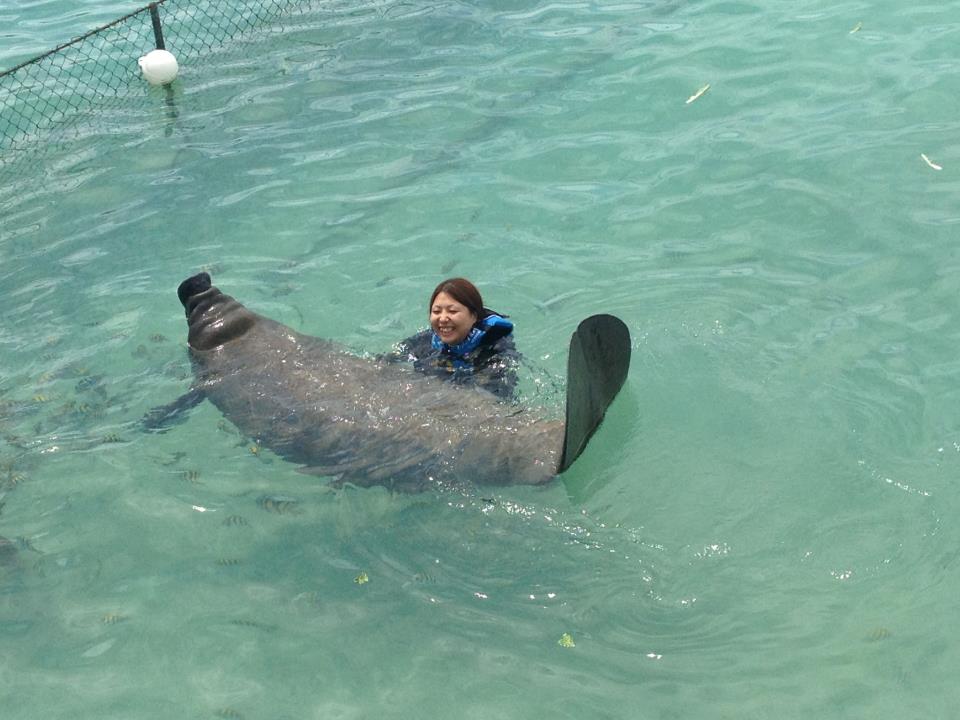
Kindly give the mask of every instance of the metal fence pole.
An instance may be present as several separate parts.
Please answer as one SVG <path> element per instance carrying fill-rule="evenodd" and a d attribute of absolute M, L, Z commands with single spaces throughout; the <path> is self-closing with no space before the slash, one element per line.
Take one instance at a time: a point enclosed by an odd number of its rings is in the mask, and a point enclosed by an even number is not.
<path fill-rule="evenodd" d="M 162 29 L 158 7 L 156 2 L 154 2 L 149 4 L 149 8 L 154 32 L 156 49 L 164 50 L 165 48 Z"/>

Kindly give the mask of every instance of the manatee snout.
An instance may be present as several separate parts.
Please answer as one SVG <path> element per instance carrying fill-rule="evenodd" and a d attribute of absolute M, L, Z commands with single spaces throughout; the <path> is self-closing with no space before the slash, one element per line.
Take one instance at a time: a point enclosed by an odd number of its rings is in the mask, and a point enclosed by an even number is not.
<path fill-rule="evenodd" d="M 180 303 L 186 306 L 190 298 L 209 289 L 212 285 L 212 281 L 210 275 L 206 272 L 201 272 L 183 281 L 179 286 L 177 292 Z"/>

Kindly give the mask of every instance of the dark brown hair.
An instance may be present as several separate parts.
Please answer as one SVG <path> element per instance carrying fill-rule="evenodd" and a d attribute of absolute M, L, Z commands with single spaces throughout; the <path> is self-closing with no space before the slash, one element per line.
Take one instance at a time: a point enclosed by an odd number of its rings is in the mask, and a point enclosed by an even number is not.
<path fill-rule="evenodd" d="M 464 306 L 479 319 L 483 318 L 485 314 L 482 298 L 478 289 L 467 279 L 458 277 L 444 280 L 433 290 L 428 306 L 428 313 L 430 312 L 437 296 L 441 293 L 445 293 Z"/>

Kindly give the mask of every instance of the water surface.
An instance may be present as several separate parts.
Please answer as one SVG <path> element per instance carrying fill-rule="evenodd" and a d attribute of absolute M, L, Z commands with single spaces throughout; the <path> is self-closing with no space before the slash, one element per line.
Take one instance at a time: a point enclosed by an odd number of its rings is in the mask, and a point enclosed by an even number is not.
<path fill-rule="evenodd" d="M 955 617 L 959 454 L 957 322 L 957 3 L 811 2 L 324 3 L 284 23 L 284 30 L 228 47 L 185 69 L 174 88 L 175 113 L 161 90 L 150 89 L 40 154 L 0 189 L 0 439 L 0 533 L 18 548 L 0 567 L 0 702 L 10 718 L 328 717 L 799 718 L 947 717 L 958 699 Z M 252 444 L 207 404 L 167 434 L 144 435 L 135 421 L 190 387 L 184 321 L 175 286 L 199 268 L 252 308 L 304 332 L 337 339 L 361 353 L 379 353 L 425 324 L 423 305 L 435 282 L 454 273 L 474 278 L 490 306 L 512 315 L 526 360 L 524 401 L 553 410 L 561 403 L 566 341 L 581 317 L 614 312 L 632 329 L 634 358 L 626 388 L 580 462 L 552 487 L 393 495 L 382 489 L 333 489 Z M 16 59 L 66 17 L 54 3 L 19 9 L 0 58 Z M 68 34 L 134 8 L 96 3 Z"/>

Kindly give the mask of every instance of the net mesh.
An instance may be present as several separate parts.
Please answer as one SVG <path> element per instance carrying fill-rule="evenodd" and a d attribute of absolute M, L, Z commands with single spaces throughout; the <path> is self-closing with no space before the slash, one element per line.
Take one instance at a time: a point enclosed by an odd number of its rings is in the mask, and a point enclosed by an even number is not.
<path fill-rule="evenodd" d="M 256 30 L 274 23 L 283 16 L 308 5 L 311 0 L 234 0 L 217 2 L 200 0 L 159 0 L 0 74 L 0 169 L 7 169 L 24 154 L 56 138 L 56 131 L 133 96 L 143 96 L 148 91 L 137 62 L 140 57 L 156 47 L 158 39 L 154 31 L 154 16 L 158 17 L 164 47 L 176 56 L 181 66 L 189 65 L 209 52 Z"/>

